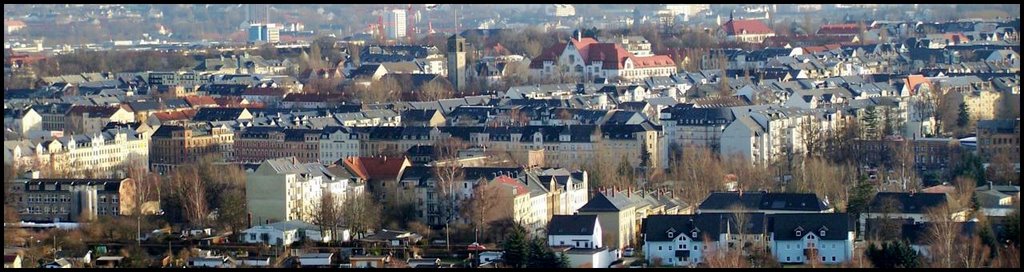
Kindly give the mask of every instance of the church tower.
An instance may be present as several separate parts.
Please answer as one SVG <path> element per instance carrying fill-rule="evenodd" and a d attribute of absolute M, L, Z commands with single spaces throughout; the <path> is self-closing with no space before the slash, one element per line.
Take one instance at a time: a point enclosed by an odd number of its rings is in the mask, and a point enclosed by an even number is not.
<path fill-rule="evenodd" d="M 447 48 L 447 69 L 448 77 L 456 91 L 461 91 L 465 90 L 466 80 L 466 62 L 465 39 L 457 34 L 455 34 L 448 39 Z"/>

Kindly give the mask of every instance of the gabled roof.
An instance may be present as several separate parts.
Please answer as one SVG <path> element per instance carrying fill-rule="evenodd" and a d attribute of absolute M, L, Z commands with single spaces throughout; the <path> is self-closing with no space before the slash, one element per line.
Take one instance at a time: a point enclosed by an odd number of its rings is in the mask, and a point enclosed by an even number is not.
<path fill-rule="evenodd" d="M 595 227 L 599 225 L 597 215 L 553 215 L 549 222 L 547 227 L 548 235 L 594 235 Z"/>
<path fill-rule="evenodd" d="M 726 33 L 727 35 L 756 34 L 771 34 L 775 32 L 760 20 L 730 20 L 723 24 L 722 28 Z"/>
<path fill-rule="evenodd" d="M 394 180 L 398 178 L 407 161 L 406 157 L 351 157 L 343 159 L 342 164 L 354 174 L 365 180 Z"/>
<path fill-rule="evenodd" d="M 618 212 L 638 205 L 630 199 L 625 191 L 622 192 L 616 192 L 607 194 L 599 192 L 594 195 L 595 196 L 577 211 L 581 212 Z"/>
<path fill-rule="evenodd" d="M 767 215 L 768 219 L 768 228 L 774 235 L 774 240 L 799 240 L 809 233 L 812 233 L 821 240 L 846 240 L 850 238 L 848 232 L 853 230 L 853 221 L 847 213 L 814 213 L 812 214 L 773 214 Z M 799 236 L 795 235 L 797 229 L 802 229 Z M 826 235 L 821 236 L 820 233 L 823 229 Z"/>

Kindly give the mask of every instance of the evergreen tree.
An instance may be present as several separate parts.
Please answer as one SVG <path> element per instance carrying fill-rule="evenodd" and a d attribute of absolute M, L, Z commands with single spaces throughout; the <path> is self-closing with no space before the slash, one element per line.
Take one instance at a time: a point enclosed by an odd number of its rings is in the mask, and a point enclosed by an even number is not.
<path fill-rule="evenodd" d="M 917 252 L 904 241 L 895 241 L 883 243 L 881 249 L 873 244 L 869 245 L 867 252 L 867 256 L 876 268 L 916 268 L 921 266 L 920 258 Z"/>
<path fill-rule="evenodd" d="M 959 114 L 956 123 L 958 127 L 962 128 L 966 126 L 968 124 L 969 120 L 969 116 L 968 109 L 966 103 L 962 102 L 959 106 Z"/>
<path fill-rule="evenodd" d="M 857 185 L 854 187 L 847 205 L 847 213 L 857 219 L 861 213 L 865 212 L 876 191 L 873 185 L 862 176 L 859 180 Z"/>
<path fill-rule="evenodd" d="M 865 109 L 865 115 L 863 119 L 864 120 L 865 134 L 866 138 L 871 139 L 875 139 L 880 138 L 878 133 L 879 123 L 878 112 L 875 106 L 870 106 Z"/>
<path fill-rule="evenodd" d="M 529 259 L 529 246 L 525 236 L 525 231 L 522 226 L 515 225 L 508 238 L 503 242 L 502 247 L 505 250 L 502 257 L 503 263 L 508 266 L 514 268 L 521 268 L 525 266 Z"/>
<path fill-rule="evenodd" d="M 557 268 L 570 268 L 570 264 L 569 259 L 567 255 L 563 253 L 559 253 L 558 255 Z"/>

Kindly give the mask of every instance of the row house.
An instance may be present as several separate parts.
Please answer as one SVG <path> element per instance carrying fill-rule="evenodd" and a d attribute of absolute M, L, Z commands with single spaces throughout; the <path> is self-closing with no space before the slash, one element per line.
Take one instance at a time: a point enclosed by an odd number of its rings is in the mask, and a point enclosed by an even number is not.
<path fill-rule="evenodd" d="M 160 173 L 165 173 L 178 165 L 196 162 L 200 157 L 213 154 L 231 161 L 233 150 L 234 135 L 233 129 L 225 125 L 218 126 L 202 123 L 193 123 L 184 125 L 162 125 L 153 133 L 150 146 L 150 170 Z"/>
<path fill-rule="evenodd" d="M 286 157 L 294 157 L 301 162 L 305 163 L 312 162 L 320 162 L 320 140 L 323 130 L 317 129 L 292 129 L 276 127 L 249 127 L 240 129 L 234 137 L 232 160 L 239 162 L 257 163 L 268 159 Z"/>
<path fill-rule="evenodd" d="M 359 156 L 360 147 L 358 135 L 352 129 L 341 126 L 328 126 L 323 128 L 319 138 L 319 154 L 318 161 L 322 164 L 330 164 L 346 158 Z"/>
<path fill-rule="evenodd" d="M 696 213 L 721 213 L 744 212 L 757 212 L 767 214 L 782 214 L 795 213 L 800 214 L 829 213 L 834 211 L 834 208 L 828 207 L 828 203 L 819 199 L 814 193 L 781 193 L 759 192 L 745 192 L 741 190 L 736 192 L 711 192 L 706 199 L 700 203 L 697 209 Z"/>
<path fill-rule="evenodd" d="M 247 207 L 253 219 L 259 222 L 273 222 L 297 220 L 313 223 L 323 196 L 330 194 L 338 205 L 344 205 L 345 199 L 363 193 L 363 187 L 359 179 L 343 168 L 339 167 L 328 168 L 318 163 L 304 163 L 293 157 L 285 157 L 265 160 L 254 171 L 247 171 L 246 182 L 246 197 Z"/>
<path fill-rule="evenodd" d="M 721 254 L 727 248 L 743 249 L 748 244 L 764 244 L 778 262 L 786 264 L 803 264 L 819 258 L 821 263 L 836 264 L 851 260 L 853 256 L 854 233 L 851 222 L 846 213 L 797 214 L 729 213 L 703 213 L 692 215 L 657 215 L 649 217 L 645 220 L 643 233 L 645 258 L 648 263 L 666 266 L 682 266 L 693 267 L 706 261 L 710 254 Z"/>
<path fill-rule="evenodd" d="M 77 222 L 83 219 L 95 219 L 99 216 L 111 216 L 130 215 L 135 206 L 136 194 L 134 180 L 129 178 L 119 179 L 44 179 L 35 178 L 14 182 L 10 188 L 12 194 L 18 196 L 16 200 L 18 215 L 21 220 L 32 222 Z"/>
<path fill-rule="evenodd" d="M 90 135 L 86 134 L 59 137 L 38 142 L 15 146 L 8 151 L 12 156 L 12 162 L 18 162 L 15 166 L 33 169 L 50 169 L 59 173 L 65 173 L 77 176 L 92 174 L 108 177 L 123 176 L 128 167 L 138 167 L 145 168 L 150 154 L 149 146 L 150 142 L 146 135 L 129 129 L 112 129 Z"/>

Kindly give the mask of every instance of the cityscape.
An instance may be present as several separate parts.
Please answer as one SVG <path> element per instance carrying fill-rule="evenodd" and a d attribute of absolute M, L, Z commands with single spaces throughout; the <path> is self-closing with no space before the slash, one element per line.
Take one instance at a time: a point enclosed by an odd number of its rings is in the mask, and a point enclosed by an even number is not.
<path fill-rule="evenodd" d="M 1020 268 L 1020 4 L 4 4 L 4 268 L 923 268 Z"/>

